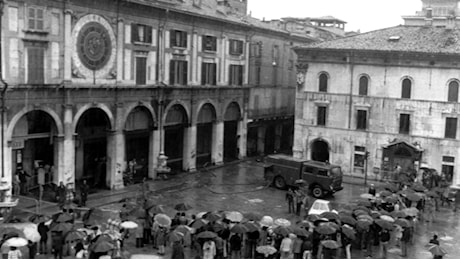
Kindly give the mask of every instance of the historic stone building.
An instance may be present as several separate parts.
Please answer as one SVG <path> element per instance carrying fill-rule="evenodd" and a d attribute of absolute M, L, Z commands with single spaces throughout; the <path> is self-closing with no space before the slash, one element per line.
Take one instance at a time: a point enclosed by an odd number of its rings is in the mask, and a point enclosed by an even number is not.
<path fill-rule="evenodd" d="M 296 101 L 295 141 L 293 152 L 295 157 L 326 161 L 344 166 L 344 174 L 364 177 L 366 168 L 369 177 L 380 177 L 379 174 L 390 172 L 399 164 L 404 171 L 418 170 L 421 165 L 432 167 L 445 174 L 448 180 L 456 184 L 460 183 L 460 175 L 456 173 L 460 167 L 459 133 L 458 135 L 460 67 L 458 60 L 460 56 L 458 45 L 460 30 L 455 28 L 443 28 L 431 26 L 397 26 L 349 37 L 316 44 L 296 49 L 299 61 L 299 85 Z"/>
<path fill-rule="evenodd" d="M 458 17 L 460 14 L 460 9 L 459 0 L 422 0 L 422 11 L 417 11 L 415 15 L 411 15 L 403 16 L 406 25 L 414 25 L 418 26 L 422 25 L 426 25 L 442 27 L 451 26 L 460 24 L 460 18 Z"/>
<path fill-rule="evenodd" d="M 2 144 L 2 181 L 9 187 L 13 175 L 20 166 L 31 175 L 30 184 L 34 187 L 38 182 L 36 169 L 42 165 L 46 170 L 45 183 L 78 183 L 85 179 L 98 188 L 116 189 L 123 186 L 123 172 L 131 166 L 138 180 L 146 177 L 155 178 L 160 151 L 169 157 L 168 165 L 174 171 L 192 171 L 207 163 L 218 164 L 246 156 L 248 123 L 261 119 L 280 120 L 282 127 L 275 130 L 278 138 L 274 146 L 292 145 L 293 102 L 295 82 L 295 55 L 291 49 L 294 45 L 311 42 L 311 37 L 293 34 L 246 16 L 247 2 L 239 0 L 156 1 L 134 0 L 65 1 L 49 0 L 30 0 L 26 1 L 9 1 L 4 5 L 2 20 L 2 72 L 5 82 L 2 93 Z"/>

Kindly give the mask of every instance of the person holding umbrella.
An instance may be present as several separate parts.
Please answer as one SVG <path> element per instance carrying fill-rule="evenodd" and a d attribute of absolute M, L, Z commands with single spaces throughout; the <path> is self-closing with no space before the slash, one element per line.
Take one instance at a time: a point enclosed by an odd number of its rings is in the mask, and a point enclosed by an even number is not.
<path fill-rule="evenodd" d="M 214 259 L 214 258 L 216 255 L 216 248 L 215 243 L 212 239 L 208 238 L 210 239 L 206 239 L 203 245 L 203 259 Z"/>
<path fill-rule="evenodd" d="M 158 254 L 160 255 L 164 255 L 165 253 L 166 235 L 166 230 L 165 228 L 160 226 L 158 231 L 157 233 L 156 240 L 158 248 Z"/>
<path fill-rule="evenodd" d="M 40 222 L 38 226 L 37 227 L 38 233 L 40 234 L 39 249 L 40 253 L 45 254 L 47 254 L 48 250 L 47 246 L 49 227 L 44 223 L 46 222 Z"/>
<path fill-rule="evenodd" d="M 383 229 L 380 233 L 380 238 L 382 253 L 382 257 L 383 259 L 387 258 L 388 246 L 388 245 L 390 238 L 390 234 L 388 230 L 387 229 Z"/>
<path fill-rule="evenodd" d="M 86 203 L 89 192 L 90 187 L 88 185 L 86 180 L 83 180 L 83 182 L 81 186 L 80 187 L 80 202 L 81 206 L 86 206 Z"/>
<path fill-rule="evenodd" d="M 171 259 L 185 259 L 185 255 L 183 246 L 180 241 L 174 241 L 172 246 L 172 250 Z"/>
<path fill-rule="evenodd" d="M 295 237 L 295 235 L 293 234 L 288 234 L 290 235 L 286 235 L 283 239 L 280 246 L 280 250 L 279 250 L 281 255 L 280 259 L 287 259 L 291 258 L 293 250 L 293 240 Z"/>
<path fill-rule="evenodd" d="M 230 250 L 231 258 L 233 259 L 237 259 L 241 258 L 242 239 L 241 238 L 239 234 L 233 234 L 230 238 Z"/>
<path fill-rule="evenodd" d="M 10 247 L 10 249 L 8 253 L 8 259 L 20 259 L 22 258 L 22 254 L 20 250 L 16 247 Z"/>

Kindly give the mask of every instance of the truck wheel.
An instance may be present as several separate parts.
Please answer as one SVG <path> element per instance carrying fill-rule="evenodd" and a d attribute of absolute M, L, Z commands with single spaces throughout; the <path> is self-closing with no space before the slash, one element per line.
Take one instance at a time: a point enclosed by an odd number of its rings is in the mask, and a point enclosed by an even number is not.
<path fill-rule="evenodd" d="M 312 194 L 315 198 L 319 198 L 323 197 L 324 193 L 322 188 L 318 185 L 315 185 L 312 190 Z"/>
<path fill-rule="evenodd" d="M 279 189 L 285 189 L 286 187 L 286 183 L 283 177 L 277 176 L 274 180 L 274 186 Z"/>

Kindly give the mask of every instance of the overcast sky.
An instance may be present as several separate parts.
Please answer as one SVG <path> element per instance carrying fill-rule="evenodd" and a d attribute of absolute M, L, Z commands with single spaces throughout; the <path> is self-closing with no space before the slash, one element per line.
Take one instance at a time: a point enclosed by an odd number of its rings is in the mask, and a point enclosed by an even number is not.
<path fill-rule="evenodd" d="M 359 29 L 363 32 L 389 27 L 395 26 L 403 23 L 401 16 L 408 15 L 415 15 L 416 11 L 422 10 L 422 0 L 248 0 L 249 4 L 248 11 L 252 12 L 252 16 L 261 19 L 265 17 L 265 19 L 276 19 L 289 16 L 294 17 L 318 17 L 330 15 L 347 22 L 346 27 L 346 31 L 355 31 Z"/>

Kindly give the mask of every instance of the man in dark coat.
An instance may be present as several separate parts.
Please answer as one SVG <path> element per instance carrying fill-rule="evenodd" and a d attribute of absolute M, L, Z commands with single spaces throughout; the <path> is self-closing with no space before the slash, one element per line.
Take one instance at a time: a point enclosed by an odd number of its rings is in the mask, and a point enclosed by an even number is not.
<path fill-rule="evenodd" d="M 89 186 L 86 181 L 87 180 L 83 180 L 83 182 L 81 186 L 80 185 L 80 190 L 81 204 L 82 206 L 86 206 L 87 197 L 89 192 Z"/>
<path fill-rule="evenodd" d="M 62 232 L 52 232 L 52 248 L 55 260 L 56 259 L 62 259 L 63 255 L 63 236 Z"/>
<path fill-rule="evenodd" d="M 40 222 L 37 228 L 40 235 L 39 248 L 40 253 L 45 254 L 49 253 L 48 252 L 47 243 L 48 239 L 48 235 L 49 229 L 47 225 L 46 226 L 44 222 Z"/>
<path fill-rule="evenodd" d="M 171 259 L 185 259 L 184 249 L 180 241 L 175 241 L 172 246 L 172 252 Z"/>
<path fill-rule="evenodd" d="M 407 227 L 406 226 L 403 230 L 403 232 L 401 240 L 401 245 L 402 257 L 407 257 L 407 248 L 409 243 L 411 239 L 410 234 L 410 229 Z"/>
<path fill-rule="evenodd" d="M 57 200 L 60 208 L 62 208 L 64 206 L 66 199 L 66 195 L 67 191 L 66 187 L 61 180 L 60 184 L 57 189 Z"/>
<path fill-rule="evenodd" d="M 26 195 L 28 192 L 28 187 L 27 183 L 28 183 L 27 177 L 32 177 L 28 173 L 23 170 L 21 166 L 19 166 L 17 171 L 20 183 L 20 194 L 22 195 Z"/>

